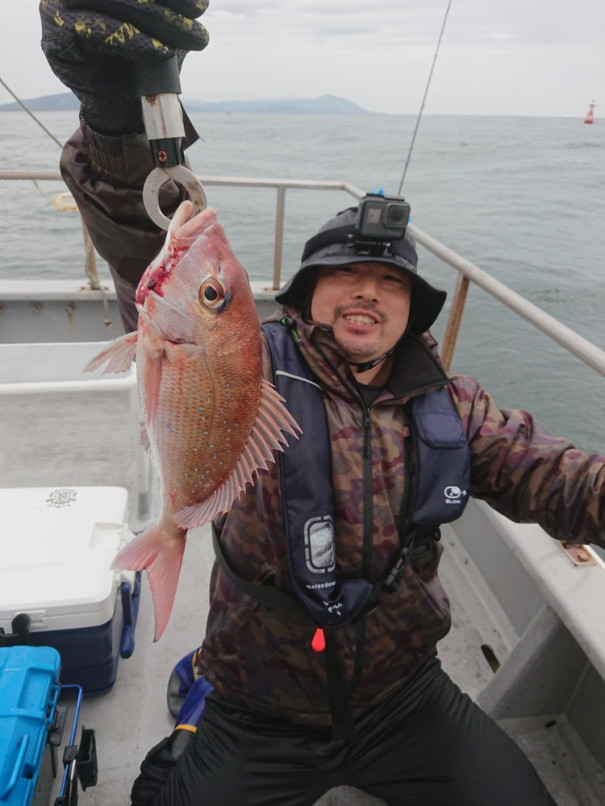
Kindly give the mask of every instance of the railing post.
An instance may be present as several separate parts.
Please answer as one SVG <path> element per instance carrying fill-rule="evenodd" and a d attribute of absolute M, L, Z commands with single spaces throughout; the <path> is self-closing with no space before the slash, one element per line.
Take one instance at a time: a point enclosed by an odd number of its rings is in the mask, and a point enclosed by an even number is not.
<path fill-rule="evenodd" d="M 89 281 L 90 286 L 93 290 L 97 290 L 100 288 L 100 284 L 96 268 L 95 250 L 87 227 L 82 217 L 81 222 L 82 226 L 85 252 L 85 271 Z"/>
<path fill-rule="evenodd" d="M 455 289 L 443 340 L 443 344 L 440 353 L 442 362 L 446 370 L 449 371 L 453 357 L 469 287 L 470 281 L 465 275 L 459 274 Z"/>
<path fill-rule="evenodd" d="M 281 185 L 277 187 L 276 221 L 275 226 L 274 256 L 273 273 L 273 291 L 279 290 L 280 285 L 281 269 L 283 250 L 284 219 L 285 209 L 285 196 L 286 188 Z"/>

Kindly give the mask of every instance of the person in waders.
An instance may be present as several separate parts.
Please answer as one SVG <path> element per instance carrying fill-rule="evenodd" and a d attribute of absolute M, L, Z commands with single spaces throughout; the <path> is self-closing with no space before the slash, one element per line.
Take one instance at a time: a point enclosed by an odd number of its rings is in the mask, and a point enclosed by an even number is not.
<path fill-rule="evenodd" d="M 306 242 L 298 269 L 276 297 L 281 309 L 263 325 L 263 372 L 283 393 L 304 434 L 213 525 L 216 558 L 204 642 L 188 659 L 192 683 L 176 730 L 149 751 L 131 793 L 133 806 L 311 805 L 333 786 L 350 785 L 396 806 L 552 806 L 554 802 L 520 748 L 443 672 L 436 649 L 450 627 L 449 601 L 437 574 L 440 558 L 439 525 L 460 515 L 469 496 L 482 499 L 509 518 L 538 523 L 556 539 L 605 545 L 605 457 L 583 455 L 562 438 L 550 436 L 524 410 L 502 410 L 476 379 L 446 374 L 430 331 L 446 297 L 418 274 L 416 247 L 406 227 L 410 208 L 404 198 L 367 195 L 358 206 L 341 211 Z M 144 269 L 163 243 L 164 235 L 145 215 L 142 184 L 153 166 L 129 77 L 131 62 L 157 59 L 161 49 L 179 55 L 204 46 L 207 38 L 196 20 L 204 3 L 182 0 L 151 3 L 42 0 L 43 49 L 53 70 L 81 98 L 81 126 L 65 146 L 60 166 L 98 250 L 112 268 L 126 329 L 135 329 L 134 290 Z M 174 210 L 182 192 L 168 183 L 162 208 Z M 135 32 L 108 45 L 107 31 L 134 24 Z M 82 32 L 104 30 L 102 42 Z M 112 16 L 96 17 L 103 6 Z"/>

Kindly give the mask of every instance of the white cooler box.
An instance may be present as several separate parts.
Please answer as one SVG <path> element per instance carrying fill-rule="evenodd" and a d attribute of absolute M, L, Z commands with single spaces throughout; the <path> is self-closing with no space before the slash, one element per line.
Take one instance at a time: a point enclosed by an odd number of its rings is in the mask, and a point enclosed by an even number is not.
<path fill-rule="evenodd" d="M 126 526 L 128 499 L 127 491 L 120 487 L 0 488 L 0 646 L 24 644 L 53 646 L 60 652 L 62 664 L 61 682 L 81 685 L 86 694 L 99 694 L 108 691 L 114 685 L 119 657 L 129 657 L 133 650 L 139 594 L 139 576 L 129 572 L 118 572 L 111 569 L 111 563 L 118 549 L 133 537 Z"/>

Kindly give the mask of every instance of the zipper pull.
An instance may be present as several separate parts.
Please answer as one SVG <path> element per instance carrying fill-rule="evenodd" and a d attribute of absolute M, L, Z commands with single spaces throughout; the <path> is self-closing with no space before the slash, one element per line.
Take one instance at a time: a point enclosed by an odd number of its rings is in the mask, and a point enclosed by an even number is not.
<path fill-rule="evenodd" d="M 323 628 L 318 627 L 316 630 L 311 643 L 312 648 L 315 652 L 319 653 L 325 650 L 326 643 Z"/>

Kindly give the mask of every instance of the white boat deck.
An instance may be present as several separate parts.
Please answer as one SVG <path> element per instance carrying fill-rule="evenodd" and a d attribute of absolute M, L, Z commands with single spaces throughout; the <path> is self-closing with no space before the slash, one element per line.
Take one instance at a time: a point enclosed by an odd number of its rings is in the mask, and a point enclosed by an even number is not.
<path fill-rule="evenodd" d="M 483 506 L 473 506 L 456 533 L 450 526 L 443 529 L 445 552 L 440 572 L 452 601 L 453 629 L 440 646 L 440 658 L 453 679 L 503 723 L 533 761 L 560 806 L 594 806 L 605 803 L 605 576 L 600 562 L 576 569 L 555 543 L 534 527 L 518 527 L 488 514 Z M 5 459 L 0 466 L 0 487 L 116 485 L 126 487 L 130 492 L 131 529 L 139 526 L 138 514 L 148 501 L 147 477 L 138 444 L 134 379 L 99 380 L 74 377 L 71 369 L 58 376 L 54 369 L 40 385 L 40 366 L 33 366 L 29 376 L 21 358 L 9 362 L 5 351 L 2 366 L 18 366 L 19 377 L 0 378 L 0 441 Z M 96 730 L 99 767 L 99 784 L 80 795 L 81 806 L 103 806 L 128 803 L 130 788 L 146 751 L 173 729 L 165 698 L 168 677 L 177 660 L 202 642 L 206 618 L 208 582 L 213 558 L 207 527 L 190 532 L 175 608 L 164 637 L 154 644 L 151 605 L 147 583 L 144 579 L 134 655 L 119 662 L 116 684 L 108 694 L 85 700 L 79 724 Z M 340 789 L 325 795 L 320 804 L 369 805 L 378 802 L 360 793 Z M 95 354 L 96 346 L 74 347 L 64 348 L 71 367 L 84 365 L 83 353 Z M 48 361 L 43 350 L 34 364 Z"/>
<path fill-rule="evenodd" d="M 130 788 L 138 772 L 140 763 L 151 746 L 172 731 L 173 725 L 166 703 L 166 686 L 175 661 L 201 643 L 205 625 L 209 576 L 213 560 L 209 529 L 204 526 L 190 533 L 174 611 L 167 629 L 159 642 L 153 643 L 153 615 L 147 582 L 143 584 L 135 650 L 131 658 L 119 661 L 116 683 L 108 694 L 85 700 L 79 724 L 95 729 L 99 763 L 99 784 L 80 795 L 81 806 L 103 806 L 128 803 Z M 513 735 L 536 766 L 559 806 L 597 806 L 605 801 L 605 784 L 602 769 L 592 757 L 565 716 L 555 714 L 510 720 L 502 725 Z M 440 646 L 440 656 L 444 666 L 456 682 L 476 699 L 494 676 L 482 650 L 490 618 L 485 616 L 479 630 L 476 622 L 480 613 L 472 596 L 465 595 L 467 588 L 450 548 L 455 536 L 446 528 L 444 535 L 447 546 L 441 574 L 450 595 L 454 617 L 452 631 Z M 333 790 L 318 802 L 318 806 L 377 806 L 382 802 L 350 788 Z M 502 640 L 501 635 L 493 634 L 491 645 L 497 647 Z"/>

